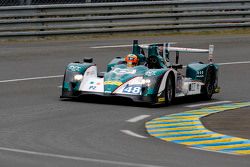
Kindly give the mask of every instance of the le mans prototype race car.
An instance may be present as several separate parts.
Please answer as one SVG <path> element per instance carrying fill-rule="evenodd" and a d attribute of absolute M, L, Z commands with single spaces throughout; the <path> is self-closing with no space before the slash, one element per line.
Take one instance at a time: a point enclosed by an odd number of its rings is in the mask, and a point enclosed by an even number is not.
<path fill-rule="evenodd" d="M 139 45 L 137 40 L 134 40 L 132 50 L 132 54 L 138 56 L 139 62 L 136 66 L 128 67 L 125 58 L 119 57 L 114 58 L 107 66 L 107 70 L 104 74 L 99 76 L 97 72 L 97 67 L 92 58 L 85 58 L 82 63 L 78 62 L 70 63 L 66 68 L 63 82 L 61 98 L 72 98 L 88 96 L 92 95 L 96 96 L 129 98 L 136 102 L 144 102 L 152 104 L 171 104 L 176 97 L 180 97 L 192 95 L 200 95 L 206 99 L 211 99 L 212 95 L 219 92 L 218 81 L 218 65 L 214 64 L 212 55 L 214 48 L 211 44 L 208 49 L 198 49 L 173 47 L 171 43 L 155 44 Z M 209 63 L 205 64 L 201 62 L 197 62 L 191 63 L 186 66 L 186 75 L 184 76 L 180 71 L 183 67 L 183 65 L 179 64 L 179 57 L 181 52 L 202 53 L 207 53 L 209 58 Z M 175 51 L 175 63 L 170 62 L 170 53 Z"/>

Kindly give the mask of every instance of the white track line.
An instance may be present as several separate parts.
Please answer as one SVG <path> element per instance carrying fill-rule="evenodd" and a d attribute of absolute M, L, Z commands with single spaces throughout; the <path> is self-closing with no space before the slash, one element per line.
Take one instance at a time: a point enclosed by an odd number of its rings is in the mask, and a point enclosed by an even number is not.
<path fill-rule="evenodd" d="M 63 77 L 63 75 L 56 75 L 54 76 L 48 76 L 38 77 L 28 78 L 18 79 L 4 80 L 0 81 L 0 83 L 14 82 L 23 81 L 33 80 L 46 79 L 56 78 Z"/>
<path fill-rule="evenodd" d="M 111 45 L 109 46 L 99 46 L 89 47 L 95 49 L 109 48 L 115 48 L 128 47 L 133 46 L 131 45 L 112 45 L 114 46 Z"/>
<path fill-rule="evenodd" d="M 129 130 L 122 130 L 120 131 L 128 135 L 139 138 L 147 138 L 147 137 L 137 134 Z"/>
<path fill-rule="evenodd" d="M 137 116 L 133 118 L 127 120 L 127 122 L 129 122 L 134 123 L 144 119 L 151 116 L 152 115 L 141 115 Z"/>
<path fill-rule="evenodd" d="M 54 76 L 48 76 L 38 77 L 28 78 L 16 79 L 4 80 L 0 81 L 0 83 L 16 82 L 21 81 L 36 80 L 44 79 L 59 78 L 64 76 L 62 75 L 56 75 Z M 250 61 L 243 61 L 239 62 L 232 62 L 220 63 L 216 63 L 219 65 L 227 65 L 242 64 L 249 64 L 250 62 Z M 185 67 L 187 66 L 182 66 Z"/>
<path fill-rule="evenodd" d="M 109 164 L 119 166 L 124 166 L 141 167 L 164 167 L 162 166 L 152 165 L 144 164 L 134 163 L 126 162 L 114 161 L 98 159 L 89 158 L 79 157 L 63 155 L 49 153 L 45 153 L 32 151 L 17 149 L 1 147 L 0 148 L 1 151 L 5 151 L 19 153 L 27 154 L 32 155 L 48 157 L 55 158 L 65 159 L 74 160 L 89 162 L 104 164 Z"/>
<path fill-rule="evenodd" d="M 184 106 L 187 107 L 192 108 L 196 107 L 205 106 L 213 105 L 226 103 L 230 103 L 233 101 L 218 101 L 216 102 L 202 103 L 191 105 Z"/>
<path fill-rule="evenodd" d="M 101 46 L 94 46 L 89 48 L 97 49 L 108 48 L 118 48 L 129 47 L 134 46 L 130 44 L 128 45 L 115 45 Z M 148 44 L 139 44 L 142 45 L 150 45 Z"/>
<path fill-rule="evenodd" d="M 249 64 L 250 62 L 250 61 L 243 61 L 239 62 L 233 62 L 219 63 L 216 64 L 220 65 L 229 65 L 242 64 Z"/>
<path fill-rule="evenodd" d="M 237 155 L 238 155 L 240 154 L 235 154 L 227 152 L 221 152 L 214 150 L 209 150 L 201 148 L 195 147 L 188 147 L 192 149 L 205 151 L 209 152 L 213 152 L 223 154 Z"/>

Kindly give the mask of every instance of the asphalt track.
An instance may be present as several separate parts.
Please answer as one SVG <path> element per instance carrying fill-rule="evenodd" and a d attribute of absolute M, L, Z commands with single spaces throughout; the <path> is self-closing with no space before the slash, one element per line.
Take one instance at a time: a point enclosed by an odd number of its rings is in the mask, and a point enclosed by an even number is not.
<path fill-rule="evenodd" d="M 148 135 L 145 129 L 145 122 L 160 116 L 190 110 L 185 106 L 193 104 L 204 103 L 203 101 L 188 100 L 188 102 L 181 100 L 175 105 L 158 108 L 151 108 L 140 106 L 136 106 L 128 102 L 124 104 L 118 101 L 104 102 L 101 98 L 95 103 L 88 99 L 84 102 L 72 101 L 60 101 L 59 97 L 62 78 L 58 77 L 19 81 L 14 79 L 31 78 L 62 75 L 66 64 L 73 61 L 82 60 L 84 56 L 93 57 L 100 70 L 105 71 L 105 65 L 115 56 L 125 56 L 129 51 L 130 47 L 98 48 L 90 48 L 97 46 L 125 45 L 131 43 L 133 37 L 121 38 L 84 40 L 49 41 L 18 43 L 4 43 L 0 45 L 0 81 L 6 81 L 0 83 L 1 87 L 0 108 L 0 167 L 45 167 L 60 167 L 76 166 L 97 167 L 137 166 L 144 167 L 153 166 L 176 167 L 209 167 L 213 166 L 228 167 L 250 167 L 250 159 L 249 155 L 238 156 L 191 149 L 182 145 L 161 141 Z M 225 36 L 191 36 L 137 37 L 144 43 L 170 41 L 179 42 L 179 46 L 205 48 L 211 43 L 215 45 L 215 61 L 221 63 L 250 61 L 250 35 L 239 35 Z M 250 63 L 243 64 L 230 64 L 221 66 L 219 80 L 222 92 L 214 96 L 213 100 L 208 102 L 225 101 L 249 101 Z M 183 64 L 197 60 L 206 61 L 207 56 L 196 55 L 181 57 Z M 141 115 L 150 115 L 144 119 L 133 122 L 128 120 Z M 129 135 L 121 130 L 127 130 L 146 138 L 141 138 Z M 244 114 L 238 114 L 238 118 L 244 117 Z M 246 125 L 250 121 L 244 121 Z"/>

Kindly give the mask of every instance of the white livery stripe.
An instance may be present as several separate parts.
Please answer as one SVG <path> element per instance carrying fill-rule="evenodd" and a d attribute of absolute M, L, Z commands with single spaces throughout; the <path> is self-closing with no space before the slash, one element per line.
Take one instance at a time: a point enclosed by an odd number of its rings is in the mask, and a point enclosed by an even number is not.
<path fill-rule="evenodd" d="M 137 134 L 129 130 L 122 130 L 120 131 L 128 135 L 139 138 L 147 138 L 147 137 Z"/>
<path fill-rule="evenodd" d="M 203 103 L 191 105 L 184 106 L 186 107 L 193 108 L 195 107 L 206 106 L 218 104 L 229 103 L 233 102 L 231 101 L 217 101 L 217 102 Z"/>
<path fill-rule="evenodd" d="M 53 158 L 67 159 L 72 160 L 82 161 L 95 163 L 106 164 L 117 166 L 124 166 L 141 167 L 164 167 L 162 166 L 152 165 L 144 164 L 134 163 L 126 162 L 116 161 L 106 160 L 90 158 L 81 157 L 71 156 L 48 153 L 45 153 L 32 151 L 17 149 L 1 147 L 0 148 L 1 151 L 5 151 L 19 153 L 32 155 L 48 157 Z"/>
<path fill-rule="evenodd" d="M 201 49 L 187 48 L 173 47 L 168 47 L 167 51 L 168 50 L 169 51 L 173 51 L 186 52 L 201 53 L 207 53 L 210 51 L 206 49 Z"/>
<path fill-rule="evenodd" d="M 148 117 L 150 117 L 150 115 L 142 115 L 135 117 L 128 120 L 126 121 L 129 122 L 134 123 L 144 119 Z"/>

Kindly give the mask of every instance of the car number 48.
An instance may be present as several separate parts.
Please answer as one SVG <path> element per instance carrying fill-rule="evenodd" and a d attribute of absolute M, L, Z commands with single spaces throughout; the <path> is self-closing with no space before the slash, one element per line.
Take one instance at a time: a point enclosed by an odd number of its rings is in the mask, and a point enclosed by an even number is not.
<path fill-rule="evenodd" d="M 140 94 L 141 92 L 141 86 L 138 86 L 132 85 L 130 86 L 126 86 L 123 90 L 124 93 L 136 94 Z"/>

